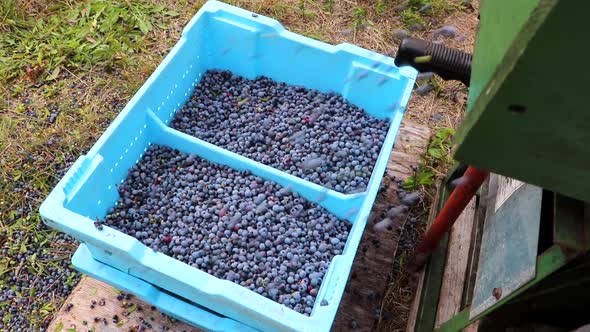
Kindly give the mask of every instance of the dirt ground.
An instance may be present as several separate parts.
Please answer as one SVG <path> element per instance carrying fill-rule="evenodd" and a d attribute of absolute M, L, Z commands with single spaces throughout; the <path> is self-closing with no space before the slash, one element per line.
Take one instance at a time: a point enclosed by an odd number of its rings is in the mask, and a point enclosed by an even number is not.
<path fill-rule="evenodd" d="M 20 327 L 26 330 L 39 330 L 45 328 L 80 277 L 68 263 L 77 244 L 73 240 L 43 226 L 37 211 L 41 202 L 76 158 L 87 151 L 177 41 L 182 29 L 205 1 L 171 0 L 136 0 L 114 1 L 108 6 L 98 0 L 39 0 L 27 1 L 7 0 L 0 4 L 0 316 L 5 327 Z M 277 19 L 289 30 L 332 44 L 347 42 L 382 53 L 395 51 L 401 33 L 429 40 L 436 39 L 447 45 L 472 52 L 477 22 L 477 2 L 462 0 L 251 0 L 230 0 L 231 4 Z M 456 82 L 445 82 L 436 77 L 417 82 L 417 88 L 429 83 L 434 89 L 425 95 L 413 94 L 405 117 L 429 126 L 434 132 L 456 127 L 462 119 L 466 104 L 466 88 Z M 384 299 L 380 329 L 386 331 L 403 330 L 413 293 L 399 269 L 407 252 L 400 249 L 395 271 L 383 271 L 391 275 L 391 285 Z M 423 230 L 422 225 L 402 237 L 402 242 L 415 242 Z M 442 26 L 453 26 L 453 37 L 436 37 Z M 440 163 L 432 169 L 435 179 L 442 175 L 449 163 Z M 417 216 L 427 216 L 429 204 L 425 200 Z M 423 185 L 419 189 L 431 194 L 433 185 Z M 107 24 L 114 16 L 116 24 Z M 27 307 L 26 312 L 15 308 Z"/>

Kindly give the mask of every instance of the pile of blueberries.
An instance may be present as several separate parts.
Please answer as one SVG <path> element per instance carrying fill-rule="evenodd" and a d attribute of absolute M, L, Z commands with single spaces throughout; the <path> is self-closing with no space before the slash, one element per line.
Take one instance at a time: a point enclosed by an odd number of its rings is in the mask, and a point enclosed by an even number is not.
<path fill-rule="evenodd" d="M 217 277 L 232 281 L 301 313 L 310 314 L 325 272 L 332 258 L 343 251 L 351 225 L 347 222 L 339 219 L 323 208 L 300 197 L 297 193 L 244 171 L 237 171 L 167 147 L 151 145 L 138 163 L 130 169 L 126 179 L 118 188 L 120 198 L 104 220 L 105 224 L 135 237 L 147 246 Z"/>
<path fill-rule="evenodd" d="M 341 96 L 334 93 L 323 93 L 319 91 L 277 82 L 265 77 L 249 80 L 226 71 L 210 70 L 205 73 L 186 105 L 177 112 L 172 122 L 172 127 L 193 136 L 309 181 L 343 193 L 352 193 L 365 191 L 388 129 L 389 122 L 369 116 L 361 109 L 349 103 Z"/>

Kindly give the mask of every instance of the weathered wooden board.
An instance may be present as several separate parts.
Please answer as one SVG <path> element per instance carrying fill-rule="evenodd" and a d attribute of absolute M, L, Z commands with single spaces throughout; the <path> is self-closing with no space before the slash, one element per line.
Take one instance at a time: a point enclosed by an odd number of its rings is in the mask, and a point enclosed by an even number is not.
<path fill-rule="evenodd" d="M 421 302 L 422 294 L 422 290 L 424 285 L 425 275 L 425 270 L 424 268 L 419 271 L 415 277 L 417 281 L 414 294 L 414 299 L 412 303 L 408 317 L 406 328 L 406 331 L 411 332 L 415 331 L 416 322 L 419 312 Z M 436 193 L 432 202 L 427 223 L 427 228 L 432 223 L 438 213 L 438 209 L 441 192 L 441 188 L 437 188 Z"/>
<path fill-rule="evenodd" d="M 334 331 L 373 331 L 379 318 L 379 311 L 392 269 L 402 224 L 397 230 L 377 232 L 373 231 L 370 219 L 358 248 L 351 274 L 332 329 Z M 419 164 L 421 154 L 425 151 L 430 138 L 430 130 L 425 126 L 408 121 L 404 121 L 402 125 L 382 183 L 382 189 L 377 197 L 372 213 L 378 214 L 398 201 L 396 190 L 398 186 L 394 179 L 401 180 L 413 175 L 412 167 Z"/>
<path fill-rule="evenodd" d="M 65 302 L 61 309 L 56 315 L 46 331 L 58 331 L 64 332 L 69 331 L 93 331 L 100 332 L 139 331 L 142 325 L 146 331 L 162 331 L 195 332 L 200 330 L 183 323 L 174 320 L 162 314 L 156 309 L 132 296 L 127 300 L 120 300 L 116 297 L 121 294 L 118 290 L 98 280 L 85 276 L 81 280 Z M 96 304 L 92 305 L 94 300 Z"/>
<path fill-rule="evenodd" d="M 476 207 L 476 198 L 474 197 L 465 208 L 463 212 L 452 227 L 450 234 L 448 250 L 446 258 L 445 267 L 435 323 L 435 327 L 437 328 L 460 311 L 463 292 L 468 264 Z"/>

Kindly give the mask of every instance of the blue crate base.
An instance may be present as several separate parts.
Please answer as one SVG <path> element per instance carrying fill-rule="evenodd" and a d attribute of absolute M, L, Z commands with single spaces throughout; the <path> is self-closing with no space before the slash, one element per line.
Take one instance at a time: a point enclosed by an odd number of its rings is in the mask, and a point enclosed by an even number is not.
<path fill-rule="evenodd" d="M 208 1 L 184 29 L 180 40 L 87 154 L 78 159 L 42 204 L 40 212 L 46 224 L 73 236 L 86 246 L 93 259 L 169 292 L 245 325 L 264 331 L 328 331 L 336 314 L 366 222 L 382 179 L 416 75 L 412 68 L 395 68 L 393 59 L 349 44 L 332 46 L 287 31 L 275 20 L 215 1 Z M 239 170 L 248 170 L 255 175 L 288 187 L 303 197 L 319 204 L 335 215 L 353 224 L 343 253 L 334 257 L 327 270 L 310 316 L 305 316 L 230 281 L 222 280 L 163 254 L 155 252 L 134 238 L 107 226 L 101 231 L 95 228 L 94 222 L 105 217 L 107 211 L 118 199 L 117 185 L 123 182 L 130 168 L 139 161 L 150 144 L 161 144 Z M 277 81 L 325 92 L 337 92 L 370 115 L 390 121 L 390 126 L 365 192 L 347 195 L 322 187 L 170 128 L 167 124 L 191 95 L 204 72 L 209 69 L 227 70 L 250 79 L 263 75 Z M 116 284 L 116 279 L 103 278 L 107 283 Z"/>
<path fill-rule="evenodd" d="M 94 260 L 86 245 L 81 244 L 76 251 L 72 258 L 72 263 L 76 269 L 94 278 L 108 283 L 121 290 L 132 294 L 144 301 L 156 306 L 161 312 L 200 328 L 210 331 L 238 331 L 251 332 L 257 330 L 229 318 L 220 316 L 205 309 L 177 298 L 138 278 L 132 276 L 107 265 Z"/>

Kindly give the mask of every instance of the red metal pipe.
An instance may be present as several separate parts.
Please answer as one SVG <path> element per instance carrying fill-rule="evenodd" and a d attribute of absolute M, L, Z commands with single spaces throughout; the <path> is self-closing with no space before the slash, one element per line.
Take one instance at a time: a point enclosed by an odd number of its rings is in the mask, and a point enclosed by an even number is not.
<path fill-rule="evenodd" d="M 490 175 L 488 171 L 482 170 L 469 166 L 465 172 L 461 180 L 454 189 L 443 207 L 424 236 L 421 242 L 418 246 L 414 258 L 408 267 L 412 270 L 416 271 L 423 266 L 430 255 L 436 248 L 443 235 L 449 230 L 485 180 Z"/>

